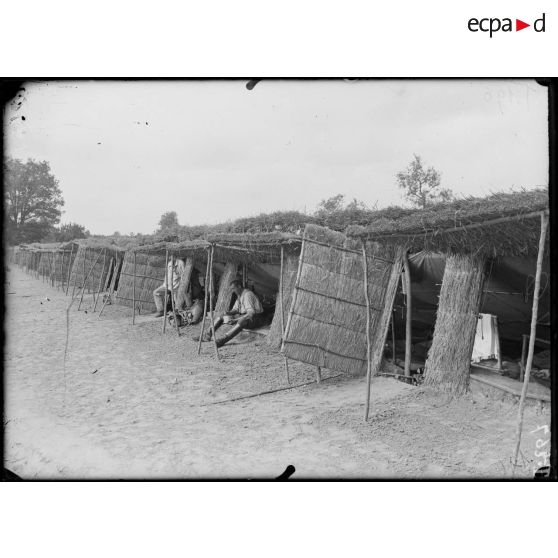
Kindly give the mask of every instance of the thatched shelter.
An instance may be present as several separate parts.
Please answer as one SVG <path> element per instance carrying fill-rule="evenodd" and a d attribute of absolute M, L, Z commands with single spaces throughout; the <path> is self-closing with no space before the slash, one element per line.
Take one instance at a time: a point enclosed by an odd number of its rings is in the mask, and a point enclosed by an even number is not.
<path fill-rule="evenodd" d="M 36 248 L 30 245 L 20 245 L 15 256 L 15 260 L 16 264 L 21 266 L 27 273 L 33 273 L 37 275 L 38 268 L 40 263 L 41 255 L 40 251 Z"/>
<path fill-rule="evenodd" d="M 50 283 L 53 286 L 65 288 L 68 284 L 70 272 L 78 247 L 77 243 L 73 242 L 65 243 L 37 244 L 30 245 L 38 256 L 37 273 Z"/>
<path fill-rule="evenodd" d="M 286 357 L 338 371 L 357 375 L 376 370 L 382 355 L 401 264 L 399 249 L 377 245 L 368 245 L 364 253 L 361 243 L 353 241 L 342 234 L 316 225 L 306 225 L 300 259 L 287 321 L 283 350 Z"/>
<path fill-rule="evenodd" d="M 115 302 L 122 305 L 132 307 L 135 299 L 136 308 L 139 312 L 146 313 L 155 312 L 155 307 L 152 291 L 163 283 L 165 269 L 165 254 L 155 251 L 144 251 L 141 246 L 127 251 L 123 257 L 118 284 L 115 297 Z"/>
<path fill-rule="evenodd" d="M 378 242 L 387 246 L 399 246 L 410 252 L 420 252 L 425 257 L 442 255 L 446 257 L 432 343 L 426 363 L 425 378 L 427 383 L 451 393 L 462 393 L 468 386 L 470 362 L 478 315 L 482 309 L 497 311 L 509 306 L 517 313 L 522 311 L 520 300 L 510 298 L 522 294 L 519 286 L 515 287 L 515 292 L 508 286 L 499 291 L 494 289 L 493 274 L 500 278 L 502 284 L 503 269 L 521 271 L 524 283 L 535 270 L 533 260 L 538 250 L 542 214 L 548 211 L 548 192 L 541 190 L 503 194 L 495 194 L 485 198 L 473 198 L 441 204 L 422 210 L 391 209 L 380 211 L 373 223 L 365 227 L 350 227 L 348 236 L 369 242 Z M 505 330 L 516 333 L 518 328 L 505 323 Z M 513 281 L 513 277 L 504 277 L 503 283 Z M 528 310 L 530 301 L 525 300 L 525 305 Z M 523 325 L 528 329 L 528 319 Z"/>
<path fill-rule="evenodd" d="M 536 255 L 539 235 L 540 211 L 548 211 L 548 190 L 538 189 L 537 190 L 495 194 L 485 197 L 473 197 L 437 204 L 424 209 L 386 208 L 376 213 L 368 226 L 350 226 L 345 233 L 350 237 L 364 239 L 385 244 L 403 246 L 412 253 L 424 250 L 435 253 L 484 254 L 488 257 Z"/>
<path fill-rule="evenodd" d="M 176 297 L 176 305 L 179 309 L 187 298 L 187 292 L 194 269 L 201 277 L 205 277 L 210 254 L 213 249 L 213 259 L 211 270 L 213 281 L 208 281 L 207 288 L 213 283 L 213 309 L 218 313 L 227 311 L 232 305 L 232 290 L 229 283 L 234 279 L 240 279 L 253 290 L 262 300 L 264 307 L 274 311 L 281 279 L 282 262 L 289 262 L 289 270 L 297 260 L 302 239 L 295 235 L 275 232 L 256 234 L 216 234 L 208 235 L 203 239 L 179 242 L 162 242 L 136 247 L 127 252 L 119 288 L 116 300 L 121 303 L 132 307 L 134 283 L 133 263 L 135 254 L 136 261 L 135 290 L 138 310 L 147 312 L 155 310 L 152 291 L 163 283 L 165 271 L 165 261 L 172 256 L 184 259 L 186 267 Z M 271 344 L 277 348 L 281 341 L 280 313 L 274 314 L 271 330 Z M 284 299 L 283 310 L 285 316 L 288 309 Z"/>
<path fill-rule="evenodd" d="M 114 261 L 123 256 L 125 251 L 121 248 L 113 244 L 108 244 L 101 241 L 94 241 L 80 240 L 76 242 L 78 246 L 72 267 L 70 278 L 70 285 L 74 293 L 78 289 L 82 289 L 88 293 L 94 293 L 105 290 L 111 278 L 111 271 L 114 267 Z"/>

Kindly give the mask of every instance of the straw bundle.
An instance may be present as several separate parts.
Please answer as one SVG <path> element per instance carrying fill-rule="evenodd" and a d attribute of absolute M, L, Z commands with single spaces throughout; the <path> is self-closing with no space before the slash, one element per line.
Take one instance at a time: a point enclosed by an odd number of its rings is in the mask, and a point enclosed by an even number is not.
<path fill-rule="evenodd" d="M 452 255 L 447 258 L 441 289 L 433 342 L 428 354 L 425 370 L 425 384 L 432 386 L 441 391 L 453 394 L 462 394 L 468 389 L 470 365 L 485 276 L 485 260 L 479 257 L 464 255 Z"/>
<path fill-rule="evenodd" d="M 285 356 L 322 367 L 347 373 L 364 374 L 367 369 L 367 343 L 366 336 L 367 306 L 364 291 L 364 274 L 361 253 L 348 247 L 349 243 L 344 235 L 313 225 L 307 225 L 305 232 L 300 264 L 288 320 L 283 348 Z M 375 247 L 368 256 L 368 281 L 369 285 L 371 342 L 381 357 L 399 271 L 398 260 L 393 260 L 395 251 Z M 386 303 L 389 307 L 387 323 L 385 310 Z"/>
<path fill-rule="evenodd" d="M 144 312 L 154 312 L 156 308 L 153 296 L 153 291 L 162 285 L 165 277 L 165 254 L 159 252 L 155 253 L 135 251 L 136 257 L 135 286 L 135 292 L 136 308 Z M 127 251 L 123 261 L 118 282 L 118 287 L 116 297 L 116 302 L 123 305 L 133 307 L 134 291 L 134 251 Z"/>
<path fill-rule="evenodd" d="M 233 291 L 230 282 L 237 279 L 238 265 L 235 263 L 230 261 L 226 263 L 224 271 L 220 279 L 218 289 L 218 295 L 215 307 L 215 312 L 217 316 L 226 312 L 230 309 Z"/>
<path fill-rule="evenodd" d="M 284 258 L 283 277 L 283 292 L 277 294 L 276 301 L 276 306 L 274 316 L 267 337 L 267 344 L 273 349 L 278 350 L 281 346 L 283 336 L 282 323 L 286 324 L 288 315 L 292 300 L 292 296 L 297 274 L 299 259 L 297 254 L 289 254 Z M 281 319 L 281 310 L 283 313 L 283 323 Z"/>
<path fill-rule="evenodd" d="M 187 295 L 191 277 L 194 266 L 194 261 L 192 257 L 187 257 L 185 260 L 185 268 L 180 280 L 179 288 L 175 296 L 176 300 L 175 302 L 176 310 L 181 310 L 189 302 Z"/>

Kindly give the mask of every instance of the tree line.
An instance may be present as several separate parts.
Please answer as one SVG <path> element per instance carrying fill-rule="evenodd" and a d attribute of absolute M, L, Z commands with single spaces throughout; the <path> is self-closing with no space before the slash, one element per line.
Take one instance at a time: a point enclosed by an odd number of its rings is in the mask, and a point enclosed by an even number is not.
<path fill-rule="evenodd" d="M 9 157 L 4 160 L 5 236 L 10 245 L 37 242 L 63 242 L 90 236 L 90 232 L 82 225 L 75 223 L 60 224 L 64 202 L 58 181 L 52 173 L 48 162 L 29 159 L 25 162 Z M 312 213 L 296 211 L 279 211 L 241 218 L 214 225 L 180 225 L 176 211 L 168 211 L 163 214 L 153 235 L 133 235 L 136 240 L 147 241 L 151 238 L 177 237 L 181 239 L 197 239 L 208 233 L 251 233 L 281 231 L 295 233 L 301 230 L 307 222 L 328 227 L 343 232 L 349 224 L 368 224 L 376 209 L 357 199 L 347 200 L 341 193 L 321 201 Z M 423 209 L 435 203 L 452 200 L 452 191 L 441 186 L 441 174 L 432 167 L 425 167 L 420 156 L 414 155 L 407 168 L 396 174 L 397 187 L 403 191 L 405 199 L 413 206 Z M 123 236 L 116 230 L 111 237 L 116 238 Z"/>
<path fill-rule="evenodd" d="M 7 157 L 3 162 L 4 182 L 5 222 L 4 234 L 9 244 L 15 244 L 39 242 L 63 242 L 75 239 L 88 237 L 90 233 L 83 226 L 76 223 L 67 223 L 57 226 L 61 218 L 64 202 L 58 180 L 53 175 L 48 162 L 29 159 L 25 162 L 18 159 Z"/>

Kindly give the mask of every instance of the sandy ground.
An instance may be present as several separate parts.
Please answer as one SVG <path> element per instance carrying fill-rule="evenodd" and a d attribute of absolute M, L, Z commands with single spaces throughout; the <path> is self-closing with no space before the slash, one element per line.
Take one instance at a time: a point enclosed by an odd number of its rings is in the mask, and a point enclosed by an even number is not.
<path fill-rule="evenodd" d="M 481 392 L 453 401 L 384 377 L 373 378 L 370 422 L 363 421 L 365 380 L 343 376 L 302 387 L 223 404 L 212 403 L 286 385 L 282 356 L 267 350 L 264 339 L 250 334 L 221 350 L 222 362 L 216 361 L 211 344 L 204 344 L 200 357 L 191 336 L 199 332 L 183 328 L 179 339 L 171 328 L 163 336 L 160 321 L 141 316 L 133 327 L 128 307 L 107 306 L 100 319 L 92 310 L 91 296 L 86 295 L 80 312 L 76 304 L 66 313 L 71 298 L 13 266 L 8 275 L 7 294 L 5 376 L 5 466 L 23 478 L 275 478 L 290 464 L 297 468 L 293 478 L 440 477 L 511 477 L 517 405 L 508 399 L 496 400 Z M 550 436 L 539 426 L 550 425 L 550 408 L 533 405 L 526 408 L 520 475 L 530 477 Z M 314 368 L 291 361 L 291 383 L 296 384 L 314 379 Z M 64 366 L 67 314 L 70 321 L 67 358 Z M 324 369 L 323 378 L 336 374 Z"/>

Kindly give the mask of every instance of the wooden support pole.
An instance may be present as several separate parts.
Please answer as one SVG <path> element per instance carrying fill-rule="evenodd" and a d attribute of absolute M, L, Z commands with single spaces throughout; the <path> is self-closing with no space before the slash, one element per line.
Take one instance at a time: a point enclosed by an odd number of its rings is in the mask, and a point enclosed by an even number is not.
<path fill-rule="evenodd" d="M 529 337 L 528 335 L 523 334 L 522 337 L 522 349 L 520 367 L 520 376 L 519 381 L 523 382 L 525 370 L 525 362 Z"/>
<path fill-rule="evenodd" d="M 84 254 L 83 265 L 83 269 L 82 271 L 84 278 L 86 274 L 86 263 L 88 251 L 88 250 L 86 247 Z M 84 287 L 85 289 L 85 285 L 84 283 Z M 79 306 L 78 309 L 79 311 Z"/>
<path fill-rule="evenodd" d="M 525 403 L 534 353 L 538 312 L 538 308 L 542 267 L 548 224 L 548 215 L 545 213 L 541 213 L 541 229 L 538 250 L 533 298 L 531 324 L 528 353 L 523 384 L 518 412 L 516 435 L 516 444 L 514 456 L 514 472 L 516 470 L 521 440 Z"/>
<path fill-rule="evenodd" d="M 136 303 L 136 253 L 134 250 L 133 257 L 133 287 L 132 291 L 133 295 L 133 309 L 132 324 L 135 325 Z"/>
<path fill-rule="evenodd" d="M 321 367 L 319 366 L 317 366 L 316 375 L 316 383 L 319 384 L 320 384 L 322 379 L 321 372 Z"/>
<path fill-rule="evenodd" d="M 54 281 L 58 291 L 62 286 L 61 279 L 58 278 L 62 276 L 60 272 L 61 265 L 60 261 L 60 254 L 56 253 L 54 261 Z"/>
<path fill-rule="evenodd" d="M 100 310 L 98 317 L 99 320 L 105 307 L 106 306 L 111 295 L 111 293 L 108 293 L 106 297 Z"/>
<path fill-rule="evenodd" d="M 98 302 L 101 290 L 102 279 L 105 271 L 106 265 L 106 249 L 104 249 L 103 263 L 103 267 L 100 276 L 98 285 L 97 294 L 94 305 L 93 312 L 95 312 L 96 311 L 96 307 Z"/>
<path fill-rule="evenodd" d="M 371 368 L 371 350 L 370 327 L 370 303 L 368 287 L 368 266 L 366 250 L 364 243 L 362 245 L 363 267 L 363 274 L 364 278 L 363 282 L 366 305 L 366 333 L 367 355 L 367 385 L 365 413 L 365 419 L 367 422 L 369 415 L 372 371 Z"/>
<path fill-rule="evenodd" d="M 213 300 L 213 287 L 214 289 L 213 280 L 213 269 L 214 249 L 214 245 L 211 246 L 210 265 L 210 316 L 212 336 L 216 359 L 220 360 L 217 344 L 214 323 Z"/>
<path fill-rule="evenodd" d="M 84 276 L 84 279 L 81 290 L 81 294 L 80 301 L 78 307 L 78 312 L 79 310 L 83 299 L 85 288 L 85 286 L 88 279 L 96 264 L 100 257 L 101 253 L 100 251 L 86 276 Z"/>
<path fill-rule="evenodd" d="M 411 374 L 410 368 L 412 355 L 411 356 L 412 346 L 412 307 L 411 284 L 410 269 L 407 252 L 403 253 L 403 264 L 404 270 L 406 310 L 406 316 L 405 359 L 404 372 L 405 376 L 410 376 Z"/>
<path fill-rule="evenodd" d="M 115 280 L 115 276 L 117 269 L 116 264 L 116 260 L 113 256 L 111 259 L 112 270 L 113 276 L 108 287 L 108 291 L 97 319 L 100 319 L 103 311 L 114 291 Z"/>
<path fill-rule="evenodd" d="M 291 299 L 291 303 L 284 335 L 282 340 L 281 351 L 284 352 L 285 345 L 285 341 L 288 335 L 290 330 L 290 326 L 292 319 L 299 289 L 300 280 L 302 264 L 304 260 L 304 255 L 306 240 L 303 236 L 303 238 L 300 255 L 299 256 L 299 262 L 292 295 Z"/>
<path fill-rule="evenodd" d="M 391 311 L 391 318 L 390 323 L 391 329 L 392 351 L 392 360 L 393 364 L 396 364 L 396 347 L 395 328 L 394 319 L 395 311 Z"/>
<path fill-rule="evenodd" d="M 75 271 L 73 274 L 74 281 L 73 284 L 72 295 L 72 299 L 74 298 L 76 285 L 77 279 L 77 267 Z M 76 264 L 75 259 L 77 259 L 77 256 L 79 252 L 79 247 L 76 251 L 76 256 L 74 260 L 74 264 L 75 262 Z M 73 271 L 73 267 L 74 267 L 72 264 L 71 268 Z"/>
<path fill-rule="evenodd" d="M 204 288 L 204 307 L 203 316 L 201 324 L 201 329 L 198 344 L 197 354 L 199 355 L 201 350 L 202 339 L 204 334 L 205 328 L 205 323 L 207 314 L 207 310 L 209 287 L 209 251 L 208 249 L 207 257 L 206 270 Z"/>
<path fill-rule="evenodd" d="M 497 359 L 497 370 L 500 371 L 502 370 L 502 359 L 500 341 L 499 335 L 498 318 L 497 316 L 493 316 L 494 329 L 496 345 Z"/>
<path fill-rule="evenodd" d="M 173 314 L 173 318 L 177 336 L 180 336 L 176 312 L 174 296 L 173 292 L 174 278 L 174 272 L 175 258 L 174 253 L 171 257 L 171 266 L 172 264 L 171 273 L 171 283 L 170 287 L 171 306 Z"/>
<path fill-rule="evenodd" d="M 162 328 L 162 332 L 165 333 L 166 329 L 167 314 L 168 296 L 168 291 L 169 287 L 168 282 L 168 262 L 169 264 L 168 255 L 168 248 L 165 251 L 165 269 L 164 284 L 166 288 L 164 296 L 163 321 Z"/>
<path fill-rule="evenodd" d="M 282 341 L 284 338 L 285 333 L 284 316 L 284 301 L 283 284 L 284 262 L 284 248 L 281 244 L 280 274 L 279 295 L 280 301 L 280 305 L 279 310 L 280 310 Z M 287 357 L 283 354 L 285 367 L 286 377 L 287 382 L 290 386 L 290 378 L 288 361 Z"/>

